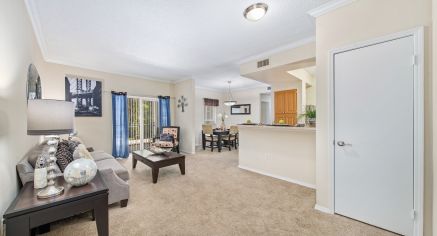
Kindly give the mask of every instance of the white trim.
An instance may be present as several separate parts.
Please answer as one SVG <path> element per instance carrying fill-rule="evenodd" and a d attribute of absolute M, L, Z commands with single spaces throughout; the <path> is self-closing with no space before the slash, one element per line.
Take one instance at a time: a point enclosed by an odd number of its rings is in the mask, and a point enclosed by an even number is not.
<path fill-rule="evenodd" d="M 299 180 L 295 180 L 287 177 L 284 177 L 268 173 L 250 168 L 241 165 L 237 166 L 241 169 L 257 173 L 263 175 L 286 181 L 292 183 L 296 184 L 309 188 L 314 189 L 316 188 L 315 184 L 310 184 Z"/>
<path fill-rule="evenodd" d="M 191 80 L 195 81 L 194 80 L 193 78 L 185 78 L 181 79 L 170 81 L 170 83 L 176 84 L 187 81 Z"/>
<path fill-rule="evenodd" d="M 269 50 L 259 54 L 253 55 L 243 59 L 242 59 L 235 63 L 239 65 L 244 64 L 253 61 L 258 60 L 262 58 L 266 58 L 272 56 L 272 55 L 283 51 L 288 50 L 299 47 L 312 42 L 315 42 L 315 36 L 311 36 L 311 37 L 306 38 L 289 44 L 283 45 L 279 47 Z"/>
<path fill-rule="evenodd" d="M 311 16 L 316 18 L 323 15 L 328 13 L 334 10 L 339 8 L 350 4 L 356 1 L 357 0 L 334 0 L 332 1 L 331 1 L 318 7 L 307 12 L 307 14 L 311 15 Z"/>
<path fill-rule="evenodd" d="M 414 205 L 416 216 L 414 223 L 414 235 L 417 236 L 423 235 L 423 216 L 424 212 L 423 208 L 424 188 L 424 83 L 424 27 L 422 26 L 413 29 L 353 44 L 329 51 L 329 70 L 328 74 L 329 86 L 329 114 L 328 138 L 327 142 L 328 146 L 328 158 L 330 165 L 331 202 L 331 210 L 335 212 L 334 198 L 335 194 L 334 164 L 335 160 L 334 145 L 334 58 L 335 54 L 371 45 L 377 44 L 396 39 L 409 36 L 414 37 L 414 50 L 417 57 L 417 64 L 414 71 L 414 88 L 415 92 L 414 111 L 414 141 L 414 164 L 415 168 L 414 185 L 414 198 L 415 200 Z"/>
<path fill-rule="evenodd" d="M 156 82 L 166 83 L 169 84 L 173 84 L 175 80 L 174 80 L 167 78 L 153 78 L 147 77 L 140 75 L 127 73 L 123 73 L 112 70 L 101 69 L 87 66 L 82 64 L 76 63 L 67 62 L 66 60 L 48 58 L 44 60 L 49 63 L 59 64 L 61 65 L 79 68 L 82 69 L 90 70 L 96 72 L 104 73 L 114 75 L 123 76 L 133 78 L 146 80 Z"/>
<path fill-rule="evenodd" d="M 27 10 L 29 16 L 31 21 L 37 41 L 40 47 L 43 58 L 43 59 L 47 61 L 48 52 L 47 51 L 47 46 L 46 41 L 43 35 L 42 30 L 41 24 L 37 16 L 38 14 L 37 8 L 34 2 L 36 1 L 29 0 L 25 0 L 25 3 Z"/>
<path fill-rule="evenodd" d="M 196 89 L 206 90 L 214 92 L 223 93 L 227 91 L 224 89 L 223 90 L 221 89 L 206 87 L 202 86 L 195 86 L 195 90 Z"/>
<path fill-rule="evenodd" d="M 334 214 L 334 212 L 330 209 L 326 207 L 320 206 L 322 205 L 315 204 L 314 209 L 328 214 Z"/>
<path fill-rule="evenodd" d="M 182 149 L 179 151 L 183 154 L 187 154 L 191 155 L 195 154 L 195 151 L 189 152 Z"/>

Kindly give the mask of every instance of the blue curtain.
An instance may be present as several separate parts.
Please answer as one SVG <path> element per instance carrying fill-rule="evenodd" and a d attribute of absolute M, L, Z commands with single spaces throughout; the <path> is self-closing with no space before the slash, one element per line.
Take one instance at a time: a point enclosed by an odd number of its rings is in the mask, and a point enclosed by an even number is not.
<path fill-rule="evenodd" d="M 113 146 L 112 155 L 115 157 L 127 158 L 129 156 L 128 139 L 128 127 L 127 94 L 123 93 L 112 92 L 112 103 L 113 137 Z"/>
<path fill-rule="evenodd" d="M 170 112 L 170 97 L 168 96 L 159 96 L 159 103 L 160 117 L 159 115 L 160 122 L 160 126 L 162 127 L 169 126 L 171 125 Z"/>

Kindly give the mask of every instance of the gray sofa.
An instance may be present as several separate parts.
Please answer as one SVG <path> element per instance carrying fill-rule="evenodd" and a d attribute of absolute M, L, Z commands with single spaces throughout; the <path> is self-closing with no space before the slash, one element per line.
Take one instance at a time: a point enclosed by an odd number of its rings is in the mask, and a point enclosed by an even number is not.
<path fill-rule="evenodd" d="M 94 151 L 90 153 L 96 163 L 97 166 L 102 178 L 109 189 L 108 204 L 112 204 L 120 201 L 121 208 L 127 206 L 129 195 L 129 184 L 128 186 L 129 174 L 127 169 L 122 166 L 113 156 L 102 151 Z M 44 147 L 45 143 L 42 143 L 32 148 L 19 162 L 16 167 L 19 176 L 23 185 L 28 182 L 33 181 L 34 175 L 34 161 L 41 153 Z M 63 175 L 60 170 L 55 171 L 59 177 Z"/>

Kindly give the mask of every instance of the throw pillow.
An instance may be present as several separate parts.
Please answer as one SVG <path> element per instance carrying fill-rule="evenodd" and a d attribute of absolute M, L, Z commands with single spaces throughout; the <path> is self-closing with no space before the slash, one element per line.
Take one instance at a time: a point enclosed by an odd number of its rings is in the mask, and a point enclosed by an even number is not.
<path fill-rule="evenodd" d="M 44 141 L 44 142 L 33 147 L 27 154 L 27 160 L 32 167 L 35 168 L 35 165 L 37 160 L 41 155 L 43 151 L 44 148 L 47 147 L 47 141 Z"/>
<path fill-rule="evenodd" d="M 84 143 L 79 137 L 75 136 L 73 137 L 71 137 L 70 140 L 73 141 L 79 142 L 80 144 L 84 144 Z"/>
<path fill-rule="evenodd" d="M 79 141 L 71 140 L 64 140 L 68 143 L 69 149 L 69 150 L 72 154 L 80 143 Z"/>
<path fill-rule="evenodd" d="M 76 159 L 83 158 L 93 160 L 92 156 L 87 149 L 83 144 L 79 144 L 73 154 L 73 157 L 76 161 Z"/>
<path fill-rule="evenodd" d="M 174 138 L 173 134 L 170 134 L 164 133 L 160 135 L 160 141 L 173 142 Z"/>
<path fill-rule="evenodd" d="M 67 141 L 63 141 L 58 144 L 56 155 L 57 161 L 57 163 L 63 173 L 68 164 L 74 160 L 73 157 L 73 153 L 69 151 L 69 146 Z"/>

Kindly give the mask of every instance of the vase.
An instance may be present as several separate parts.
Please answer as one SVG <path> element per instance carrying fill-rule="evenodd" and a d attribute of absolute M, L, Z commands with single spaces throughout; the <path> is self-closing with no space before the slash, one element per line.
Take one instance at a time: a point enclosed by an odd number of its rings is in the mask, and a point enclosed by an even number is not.
<path fill-rule="evenodd" d="M 221 130 L 226 130 L 226 126 L 224 121 L 222 119 L 221 125 L 220 126 Z"/>
<path fill-rule="evenodd" d="M 309 118 L 308 121 L 309 126 L 311 127 L 315 127 L 316 125 L 316 118 Z"/>
<path fill-rule="evenodd" d="M 84 158 L 79 158 L 68 165 L 64 171 L 64 177 L 65 181 L 73 186 L 81 186 L 85 185 L 91 181 L 95 176 L 97 172 L 97 167 L 96 163 L 92 160 Z"/>
<path fill-rule="evenodd" d="M 34 171 L 34 188 L 37 189 L 41 189 L 46 187 L 47 185 L 47 170 L 44 166 L 43 168 L 35 168 Z"/>

